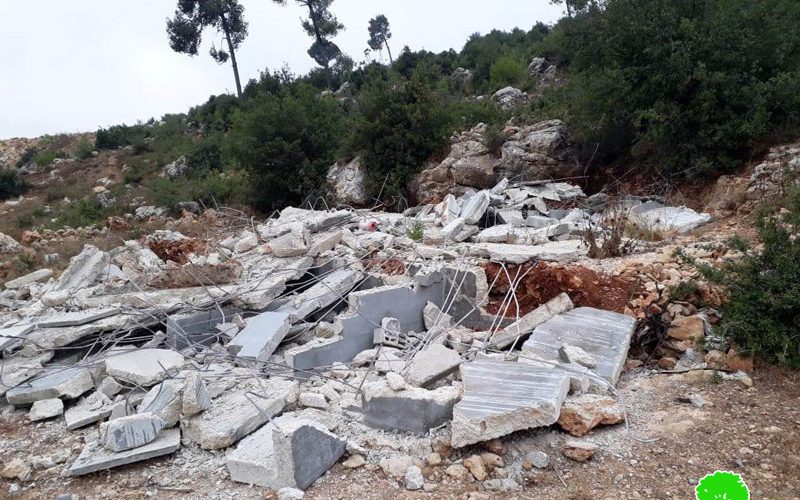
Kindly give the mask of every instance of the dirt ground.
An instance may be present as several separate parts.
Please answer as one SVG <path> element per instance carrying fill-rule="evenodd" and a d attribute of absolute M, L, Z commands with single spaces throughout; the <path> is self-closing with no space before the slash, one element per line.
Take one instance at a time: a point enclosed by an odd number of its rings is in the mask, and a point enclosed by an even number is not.
<path fill-rule="evenodd" d="M 753 377 L 753 388 L 736 381 L 720 381 L 710 370 L 676 374 L 660 374 L 641 368 L 625 373 L 618 389 L 628 412 L 629 431 L 622 425 L 595 429 L 585 438 L 602 446 L 592 459 L 582 465 L 560 456 L 560 445 L 570 437 L 556 427 L 513 434 L 503 439 L 505 468 L 496 469 L 492 477 L 500 477 L 531 451 L 544 451 L 551 457 L 550 469 L 526 471 L 524 488 L 516 491 L 487 491 L 484 485 L 471 479 L 453 480 L 444 474 L 445 467 L 483 449 L 479 445 L 452 453 L 440 466 L 423 468 L 427 483 L 436 487 L 432 492 L 407 492 L 399 481 L 387 478 L 375 463 L 351 471 L 339 463 L 305 492 L 308 499 L 452 499 L 505 499 L 546 498 L 583 499 L 692 499 L 694 485 L 706 474 L 722 469 L 742 474 L 751 491 L 751 499 L 800 499 L 800 373 L 761 365 Z M 63 422 L 28 424 L 24 412 L 5 410 L 0 420 L 0 458 L 4 463 L 19 456 L 34 464 L 33 479 L 12 497 L 26 499 L 51 499 L 68 492 L 81 498 L 247 499 L 276 498 L 274 492 L 229 481 L 224 464 L 224 452 L 206 453 L 186 445 L 175 455 L 80 478 L 63 477 L 63 472 L 82 448 L 83 437 L 97 430 L 63 431 Z M 700 409 L 682 400 L 692 393 L 701 395 L 706 404 Z M 11 498 L 11 481 L 0 482 L 0 498 Z M 64 462 L 54 465 L 49 460 Z"/>

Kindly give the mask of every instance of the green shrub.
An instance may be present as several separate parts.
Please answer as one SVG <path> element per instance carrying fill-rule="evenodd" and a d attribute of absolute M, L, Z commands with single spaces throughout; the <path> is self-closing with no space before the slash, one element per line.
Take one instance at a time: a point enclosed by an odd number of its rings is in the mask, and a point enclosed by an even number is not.
<path fill-rule="evenodd" d="M 496 125 L 488 125 L 484 134 L 484 140 L 487 148 L 494 156 L 499 157 L 501 156 L 502 147 L 506 139 L 506 136 L 500 126 Z"/>
<path fill-rule="evenodd" d="M 50 165 L 57 157 L 56 152 L 48 149 L 37 152 L 33 160 L 37 166 L 42 167 Z"/>
<path fill-rule="evenodd" d="M 730 242 L 731 247 L 744 253 L 743 257 L 734 261 L 719 270 L 703 264 L 699 267 L 705 277 L 726 287 L 728 300 L 721 308 L 723 317 L 722 330 L 748 353 L 760 356 L 769 361 L 793 367 L 800 367 L 800 276 L 800 241 L 797 237 L 800 232 L 800 190 L 794 188 L 788 195 L 784 204 L 787 211 L 783 213 L 771 206 L 761 211 L 756 225 L 760 249 L 753 248 L 740 238 L 736 238 Z"/>
<path fill-rule="evenodd" d="M 16 167 L 19 168 L 26 166 L 32 162 L 37 153 L 37 147 L 29 147 L 24 150 L 16 164 Z"/>
<path fill-rule="evenodd" d="M 209 171 L 202 176 L 192 179 L 191 184 L 191 195 L 192 199 L 206 206 L 213 207 L 217 205 L 222 205 L 229 204 L 235 201 L 243 201 L 243 196 L 246 191 L 245 186 L 239 174 L 235 172 L 228 172 L 222 173 L 214 171 Z"/>
<path fill-rule="evenodd" d="M 123 176 L 123 184 L 139 184 L 143 180 L 145 172 L 143 167 L 139 164 L 135 164 L 133 165 L 129 165 L 128 169 L 124 171 Z"/>
<path fill-rule="evenodd" d="M 94 145 L 85 137 L 80 140 L 77 146 L 75 154 L 75 159 L 80 160 L 85 160 L 91 157 L 94 150 Z"/>
<path fill-rule="evenodd" d="M 517 87 L 523 86 L 527 78 L 527 65 L 519 58 L 512 55 L 506 55 L 496 60 L 492 65 L 490 69 L 490 83 L 493 89 L 499 89 L 510 85 Z"/>
<path fill-rule="evenodd" d="M 177 179 L 159 178 L 161 177 L 152 180 L 147 186 L 147 191 L 146 196 L 150 203 L 160 207 L 164 207 L 174 211 L 177 207 L 178 203 L 189 200 L 190 198 L 188 190 L 188 186 L 185 181 Z"/>
<path fill-rule="evenodd" d="M 68 204 L 61 210 L 61 214 L 58 218 L 54 227 L 69 226 L 74 228 L 92 226 L 106 219 L 111 210 L 104 208 L 95 198 L 84 198 Z"/>
<path fill-rule="evenodd" d="M 143 140 L 149 136 L 149 132 L 147 126 L 143 125 L 128 126 L 123 124 L 109 127 L 108 129 L 99 129 L 96 133 L 95 147 L 99 150 L 112 149 L 128 146 L 143 148 L 145 143 Z"/>
<path fill-rule="evenodd" d="M 0 201 L 2 201 L 12 197 L 21 195 L 27 190 L 28 186 L 26 182 L 20 178 L 16 170 L 8 169 L 0 169 Z"/>

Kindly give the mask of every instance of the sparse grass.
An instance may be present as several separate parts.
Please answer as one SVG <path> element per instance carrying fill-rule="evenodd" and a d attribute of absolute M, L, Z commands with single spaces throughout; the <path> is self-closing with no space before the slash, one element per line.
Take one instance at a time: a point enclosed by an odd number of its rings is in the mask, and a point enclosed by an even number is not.
<path fill-rule="evenodd" d="M 412 225 L 407 228 L 406 233 L 409 238 L 415 241 L 422 241 L 424 234 L 424 227 L 423 223 L 419 221 L 415 221 Z"/>
<path fill-rule="evenodd" d="M 677 285 L 670 287 L 670 296 L 673 300 L 682 301 L 686 300 L 699 291 L 699 284 L 694 280 L 689 280 L 687 281 L 682 281 Z"/>
<path fill-rule="evenodd" d="M 595 230 L 589 226 L 583 233 L 582 238 L 583 242 L 588 248 L 588 257 L 595 259 L 601 259 L 614 257 L 618 257 L 632 253 L 635 248 L 635 242 L 631 240 L 625 241 L 624 238 L 626 228 L 628 221 L 628 212 L 620 207 L 619 209 L 611 211 L 611 215 L 606 219 L 605 224 L 607 228 L 605 231 L 599 230 Z"/>

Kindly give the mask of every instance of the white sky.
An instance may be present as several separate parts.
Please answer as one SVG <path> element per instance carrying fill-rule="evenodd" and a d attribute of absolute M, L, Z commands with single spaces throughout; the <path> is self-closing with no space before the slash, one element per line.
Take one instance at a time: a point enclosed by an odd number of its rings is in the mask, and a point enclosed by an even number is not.
<path fill-rule="evenodd" d="M 222 41 L 213 30 L 204 33 L 204 44 L 196 58 L 172 52 L 168 44 L 164 21 L 174 13 L 176 0 L 0 0 L 0 43 L 3 53 L 0 63 L 0 138 L 36 136 L 47 133 L 92 131 L 102 126 L 145 120 L 171 112 L 181 112 L 208 99 L 209 95 L 235 91 L 230 64 L 218 65 L 207 55 L 211 43 Z M 389 18 L 393 35 L 390 44 L 396 56 L 406 44 L 413 50 L 424 49 L 437 52 L 453 48 L 459 51 L 471 33 L 518 27 L 528 30 L 538 21 L 553 23 L 563 12 L 545 0 L 336 0 L 331 8 L 346 28 L 335 40 L 342 50 L 358 61 L 363 59 L 369 19 L 382 12 Z M 291 0 L 286 8 L 267 0 L 242 0 L 250 34 L 237 54 L 243 85 L 265 68 L 278 69 L 286 62 L 295 73 L 304 73 L 315 65 L 306 52 L 312 41 L 301 31 L 300 18 L 304 13 Z"/>

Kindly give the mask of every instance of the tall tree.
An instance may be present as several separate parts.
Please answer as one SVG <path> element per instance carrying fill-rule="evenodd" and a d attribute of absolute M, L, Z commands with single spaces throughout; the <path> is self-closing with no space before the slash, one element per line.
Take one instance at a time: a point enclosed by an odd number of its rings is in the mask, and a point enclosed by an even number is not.
<path fill-rule="evenodd" d="M 320 65 L 324 67 L 329 74 L 330 62 L 341 54 L 341 50 L 331 39 L 339 33 L 344 27 L 330 11 L 330 7 L 334 0 L 294 0 L 302 7 L 308 9 L 308 18 L 302 20 L 302 26 L 308 35 L 314 38 L 314 42 L 307 53 Z M 276 4 L 285 5 L 287 0 L 273 0 Z"/>
<path fill-rule="evenodd" d="M 227 50 L 211 46 L 210 55 L 221 65 L 230 59 L 233 69 L 238 97 L 242 96 L 242 90 L 235 52 L 247 36 L 248 32 L 248 25 L 243 18 L 244 8 L 237 0 L 178 0 L 178 4 L 173 18 L 167 20 L 167 30 L 171 47 L 174 51 L 192 56 L 197 55 L 202 36 L 203 29 L 213 28 L 224 35 L 227 43 Z"/>
<path fill-rule="evenodd" d="M 391 50 L 387 41 L 393 36 L 390 30 L 389 22 L 386 16 L 381 14 L 370 20 L 368 30 L 370 36 L 368 43 L 372 50 L 380 50 L 385 46 L 387 50 L 391 64 L 393 64 L 393 60 Z"/>

